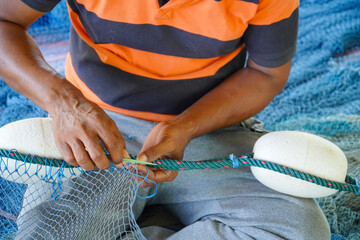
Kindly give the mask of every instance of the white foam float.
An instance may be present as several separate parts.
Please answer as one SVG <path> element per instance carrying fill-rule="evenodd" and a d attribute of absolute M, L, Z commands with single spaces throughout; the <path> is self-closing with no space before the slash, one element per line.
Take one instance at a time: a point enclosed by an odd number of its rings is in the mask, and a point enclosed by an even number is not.
<path fill-rule="evenodd" d="M 49 159 L 49 164 L 51 159 L 62 159 L 62 156 L 55 143 L 55 139 L 52 130 L 52 118 L 31 118 L 13 122 L 0 128 L 0 149 L 12 150 L 15 149 L 18 153 L 35 155 Z M 2 157 L 0 164 L 0 174 L 4 179 L 27 184 L 36 182 L 40 179 L 47 182 L 56 182 L 64 178 L 72 178 L 79 175 L 84 171 L 80 168 L 65 168 L 58 166 L 41 165 L 32 163 L 30 155 L 25 163 L 20 161 L 15 160 L 13 154 L 9 154 L 8 157 Z"/>
<path fill-rule="evenodd" d="M 303 132 L 291 131 L 280 131 L 266 134 L 257 140 L 253 150 L 255 159 L 264 160 L 279 164 L 306 173 L 322 178 L 338 182 L 344 182 L 346 177 L 347 169 L 347 159 L 341 149 L 334 144 L 327 140 L 315 135 Z M 256 167 L 251 167 L 252 172 L 259 181 L 270 188 L 283 193 L 299 197 L 310 198 L 315 198 L 328 196 L 337 192 L 338 190 L 328 188 L 267 169 Z"/>

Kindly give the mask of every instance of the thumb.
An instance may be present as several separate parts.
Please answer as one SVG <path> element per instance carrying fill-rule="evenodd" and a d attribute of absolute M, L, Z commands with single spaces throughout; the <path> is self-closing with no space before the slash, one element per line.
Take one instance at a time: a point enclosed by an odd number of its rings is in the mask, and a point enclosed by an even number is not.
<path fill-rule="evenodd" d="M 165 142 L 162 142 L 158 144 L 148 148 L 144 150 L 138 155 L 137 159 L 141 161 L 148 162 L 152 162 L 161 157 L 167 155 L 169 155 L 169 150 L 171 151 Z"/>
<path fill-rule="evenodd" d="M 141 153 L 137 156 L 137 160 L 145 162 L 147 162 L 148 158 L 146 154 L 146 153 L 143 152 Z"/>

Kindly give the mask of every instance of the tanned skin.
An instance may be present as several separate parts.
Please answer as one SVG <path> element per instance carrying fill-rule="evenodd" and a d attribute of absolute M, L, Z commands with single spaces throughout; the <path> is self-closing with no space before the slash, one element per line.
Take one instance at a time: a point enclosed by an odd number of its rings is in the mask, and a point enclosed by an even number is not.
<path fill-rule="evenodd" d="M 87 170 L 91 170 L 96 166 L 101 169 L 109 167 L 110 163 L 98 141 L 102 140 L 110 154 L 111 158 L 115 164 L 121 164 L 123 157 L 128 157 L 123 139 L 115 124 L 100 107 L 86 99 L 82 93 L 46 63 L 37 45 L 27 31 L 30 25 L 44 14 L 28 7 L 19 0 L 0 0 L 0 75 L 6 83 L 49 113 L 53 119 L 53 129 L 57 146 L 66 162 L 72 165 L 78 165 Z M 231 76 L 196 102 L 182 113 L 168 121 L 162 122 L 156 125 L 149 134 L 141 150 L 138 159 L 144 161 L 151 162 L 161 157 L 181 160 L 186 146 L 192 139 L 217 129 L 232 125 L 253 116 L 267 106 L 270 102 L 284 87 L 287 81 L 291 66 L 291 61 L 277 68 L 263 67 L 252 61 L 250 56 L 246 68 L 240 70 Z M 178 172 L 151 169 L 148 178 L 158 183 L 174 180 Z M 147 171 L 144 166 L 138 166 L 139 171 L 144 175 Z M 141 186 L 146 187 L 152 184 L 144 181 Z"/>

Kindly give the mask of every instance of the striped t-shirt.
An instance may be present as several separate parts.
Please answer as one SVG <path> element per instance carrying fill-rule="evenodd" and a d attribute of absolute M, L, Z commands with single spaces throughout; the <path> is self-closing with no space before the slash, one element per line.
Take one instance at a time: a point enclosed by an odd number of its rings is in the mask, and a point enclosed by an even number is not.
<path fill-rule="evenodd" d="M 298 0 L 68 0 L 69 15 L 72 23 L 70 39 L 70 49 L 66 64 L 66 78 L 82 91 L 85 97 L 106 109 L 126 115 L 153 121 L 164 121 L 183 111 L 235 72 L 244 67 L 247 54 L 257 64 L 267 67 L 278 67 L 289 61 L 295 53 L 298 22 Z M 60 0 L 21 0 L 28 5 L 38 11 L 50 11 Z"/>

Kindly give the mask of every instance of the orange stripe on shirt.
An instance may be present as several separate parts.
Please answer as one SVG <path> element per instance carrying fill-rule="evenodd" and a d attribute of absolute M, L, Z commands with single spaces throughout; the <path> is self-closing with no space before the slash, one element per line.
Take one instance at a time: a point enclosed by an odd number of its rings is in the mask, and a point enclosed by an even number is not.
<path fill-rule="evenodd" d="M 299 7 L 299 1 L 297 0 L 260 0 L 257 12 L 255 16 L 249 23 L 249 24 L 256 25 L 269 25 L 273 23 L 278 22 L 284 19 L 289 18 L 294 11 L 295 10 Z"/>

